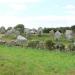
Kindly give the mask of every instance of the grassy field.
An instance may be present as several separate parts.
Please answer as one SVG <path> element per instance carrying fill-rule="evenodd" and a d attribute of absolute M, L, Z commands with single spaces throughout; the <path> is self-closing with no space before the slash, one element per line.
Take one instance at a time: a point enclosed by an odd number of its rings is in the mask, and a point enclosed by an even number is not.
<path fill-rule="evenodd" d="M 67 52 L 69 53 L 61 52 L 56 52 L 45 50 L 40 50 L 27 48 L 13 47 L 0 46 L 0 75 L 75 75 L 75 55 L 74 51 L 73 53 Z"/>

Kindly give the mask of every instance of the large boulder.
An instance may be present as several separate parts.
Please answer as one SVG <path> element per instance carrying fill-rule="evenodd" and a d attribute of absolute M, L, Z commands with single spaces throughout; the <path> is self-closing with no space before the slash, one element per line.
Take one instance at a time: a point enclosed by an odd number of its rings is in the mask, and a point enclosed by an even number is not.
<path fill-rule="evenodd" d="M 21 45 L 26 43 L 27 41 L 27 39 L 21 35 L 18 35 L 16 41 L 17 44 Z"/>

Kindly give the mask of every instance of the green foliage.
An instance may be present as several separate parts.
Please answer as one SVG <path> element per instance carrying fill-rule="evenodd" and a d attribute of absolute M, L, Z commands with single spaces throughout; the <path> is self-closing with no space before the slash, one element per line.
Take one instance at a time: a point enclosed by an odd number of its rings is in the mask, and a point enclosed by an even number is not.
<path fill-rule="evenodd" d="M 75 26 L 74 24 L 71 28 L 75 33 Z"/>
<path fill-rule="evenodd" d="M 70 51 L 75 51 L 75 45 L 74 44 L 70 44 L 68 47 Z"/>
<path fill-rule="evenodd" d="M 13 27 L 8 27 L 6 31 L 13 29 L 11 28 Z"/>
<path fill-rule="evenodd" d="M 8 35 L 2 36 L 2 39 L 7 40 L 11 40 L 16 39 L 16 35 L 14 34 L 10 35 Z"/>
<path fill-rule="evenodd" d="M 28 46 L 26 47 L 37 48 L 37 46 L 39 43 L 39 41 L 35 40 L 30 41 L 28 42 Z"/>
<path fill-rule="evenodd" d="M 46 48 L 50 50 L 54 49 L 54 45 L 55 43 L 51 40 L 47 40 L 46 43 Z"/>
<path fill-rule="evenodd" d="M 65 51 L 65 45 L 62 43 L 58 43 L 60 44 L 56 43 L 55 45 L 55 49 L 57 49 L 61 51 Z"/>
<path fill-rule="evenodd" d="M 45 33 L 49 33 L 49 31 L 54 30 L 54 28 L 44 28 L 43 31 Z"/>
<path fill-rule="evenodd" d="M 46 49 L 45 42 L 44 41 L 40 41 L 37 45 L 37 48 L 40 49 Z"/>
<path fill-rule="evenodd" d="M 22 34 L 23 32 L 24 34 L 24 25 L 23 24 L 19 24 L 14 27 L 14 28 Z"/>
<path fill-rule="evenodd" d="M 54 30 L 54 32 L 59 31 L 62 33 L 64 33 L 66 29 L 67 30 L 71 30 L 71 27 L 61 27 L 59 28 L 44 28 L 43 31 L 45 33 L 49 33 L 49 31 Z M 74 27 L 74 29 L 75 29 L 75 28 Z"/>

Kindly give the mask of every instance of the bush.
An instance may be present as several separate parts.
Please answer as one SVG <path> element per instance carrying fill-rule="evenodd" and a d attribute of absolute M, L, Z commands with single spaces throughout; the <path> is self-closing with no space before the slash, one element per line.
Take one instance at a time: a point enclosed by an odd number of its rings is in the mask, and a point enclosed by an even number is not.
<path fill-rule="evenodd" d="M 37 46 L 39 43 L 39 41 L 33 40 L 28 42 L 28 46 L 26 47 L 37 48 Z"/>
<path fill-rule="evenodd" d="M 2 40 L 0 40 L 0 45 L 2 45 L 6 44 L 6 41 Z"/>
<path fill-rule="evenodd" d="M 17 42 L 16 40 L 12 40 L 8 42 L 6 42 L 6 45 L 10 47 L 13 46 L 24 47 L 26 47 L 26 43 L 22 44 L 18 43 Z"/>
<path fill-rule="evenodd" d="M 65 45 L 61 43 L 57 43 L 56 45 L 55 43 L 55 49 L 57 49 L 61 51 L 64 51 L 65 49 Z"/>
<path fill-rule="evenodd" d="M 14 34 L 10 34 L 12 35 L 6 35 L 1 38 L 11 40 L 16 39 L 16 35 Z"/>
<path fill-rule="evenodd" d="M 45 49 L 46 47 L 45 46 L 45 42 L 41 41 L 37 44 L 37 48 L 40 49 Z"/>
<path fill-rule="evenodd" d="M 75 51 L 75 45 L 74 44 L 70 44 L 68 47 L 70 51 Z"/>
<path fill-rule="evenodd" d="M 46 43 L 46 48 L 50 50 L 54 49 L 54 45 L 55 43 L 51 40 L 47 40 Z"/>
<path fill-rule="evenodd" d="M 12 40 L 6 43 L 6 45 L 10 47 L 12 46 L 16 46 L 17 45 L 15 40 Z"/>

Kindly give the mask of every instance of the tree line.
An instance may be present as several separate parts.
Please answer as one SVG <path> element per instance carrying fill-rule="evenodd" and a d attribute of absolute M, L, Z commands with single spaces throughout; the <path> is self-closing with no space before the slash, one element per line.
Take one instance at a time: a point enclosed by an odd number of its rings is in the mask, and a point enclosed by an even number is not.
<path fill-rule="evenodd" d="M 52 28 L 44 28 L 43 31 L 45 33 L 49 33 L 49 31 L 54 30 L 55 33 L 57 30 L 61 32 L 62 33 L 63 33 L 67 30 L 73 30 L 71 31 L 75 32 L 75 25 L 70 26 L 72 27 L 64 27 Z"/>
<path fill-rule="evenodd" d="M 52 29 L 55 33 L 57 30 L 60 31 L 62 33 L 63 33 L 67 30 L 73 30 L 71 31 L 75 32 L 75 25 L 70 26 L 72 27 L 64 27 L 52 28 L 43 28 L 43 33 L 49 33 Z M 24 33 L 25 26 L 22 24 L 17 24 L 14 28 L 22 34 L 23 33 Z M 12 27 L 8 27 L 7 30 L 13 29 L 12 28 Z M 0 30 L 2 29 L 3 30 L 4 29 L 3 26 Z"/>

